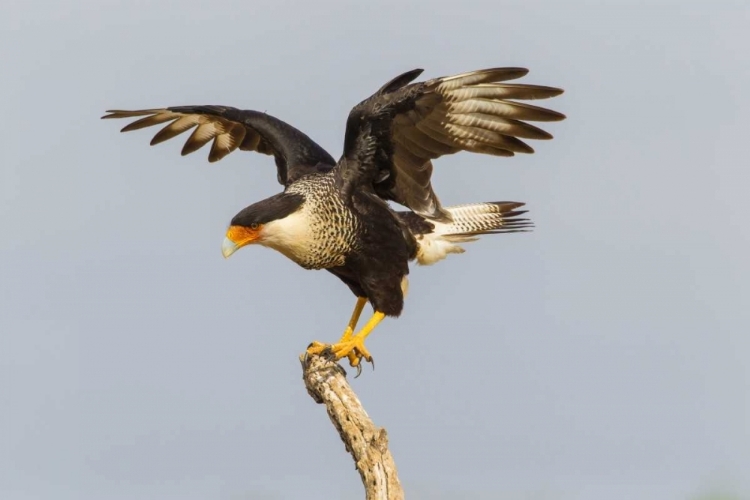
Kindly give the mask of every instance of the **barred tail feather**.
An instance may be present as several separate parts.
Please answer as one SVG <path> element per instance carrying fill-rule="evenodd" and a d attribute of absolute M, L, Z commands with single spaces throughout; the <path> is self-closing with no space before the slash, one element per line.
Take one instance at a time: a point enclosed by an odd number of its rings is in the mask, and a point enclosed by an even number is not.
<path fill-rule="evenodd" d="M 451 214 L 452 221 L 448 222 L 428 221 L 423 219 L 418 224 L 416 220 L 409 220 L 409 226 L 416 238 L 419 246 L 416 258 L 418 263 L 422 265 L 429 265 L 444 259 L 449 253 L 462 253 L 466 251 L 457 243 L 465 243 L 477 240 L 480 235 L 519 232 L 528 232 L 534 225 L 529 219 L 518 217 L 528 212 L 524 210 L 517 210 L 525 204 L 517 202 L 485 202 L 487 203 L 467 204 L 443 208 Z M 411 214 L 407 219 L 413 219 L 416 214 Z"/>

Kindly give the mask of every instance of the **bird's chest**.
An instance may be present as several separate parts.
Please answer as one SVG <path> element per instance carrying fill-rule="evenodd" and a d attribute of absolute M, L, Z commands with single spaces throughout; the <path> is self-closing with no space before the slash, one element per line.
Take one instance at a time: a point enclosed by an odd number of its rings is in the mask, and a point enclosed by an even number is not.
<path fill-rule="evenodd" d="M 355 236 L 357 225 L 356 217 L 343 204 L 330 203 L 324 204 L 307 204 L 301 210 L 279 222 L 283 226 L 280 231 L 275 231 L 277 236 L 264 242 L 266 246 L 272 247 L 306 269 L 321 269 L 342 266 L 350 253 L 356 246 Z"/>

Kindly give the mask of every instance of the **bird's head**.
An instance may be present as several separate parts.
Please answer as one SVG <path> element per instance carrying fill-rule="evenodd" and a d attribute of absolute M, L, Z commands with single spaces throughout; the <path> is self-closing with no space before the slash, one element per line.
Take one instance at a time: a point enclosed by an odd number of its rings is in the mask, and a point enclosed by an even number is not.
<path fill-rule="evenodd" d="M 226 259 L 239 249 L 247 245 L 255 243 L 275 245 L 272 244 L 285 229 L 285 224 L 278 224 L 295 212 L 302 206 L 304 199 L 301 195 L 292 193 L 281 193 L 249 206 L 241 211 L 232 219 L 222 246 L 222 254 Z"/>

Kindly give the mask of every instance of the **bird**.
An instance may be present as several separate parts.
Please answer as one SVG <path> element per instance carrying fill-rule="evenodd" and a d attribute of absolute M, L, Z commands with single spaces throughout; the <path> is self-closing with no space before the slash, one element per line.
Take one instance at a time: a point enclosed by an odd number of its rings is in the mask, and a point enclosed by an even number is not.
<path fill-rule="evenodd" d="M 522 101 L 551 98 L 564 93 L 560 88 L 512 82 L 528 74 L 526 67 L 494 67 L 415 82 L 424 70 L 419 68 L 399 74 L 351 109 L 346 122 L 342 153 L 338 161 L 306 134 L 282 120 L 264 112 L 221 105 L 199 105 L 130 110 L 108 110 L 102 119 L 136 118 L 121 129 L 121 133 L 166 124 L 150 140 L 153 146 L 193 129 L 181 150 L 183 156 L 194 152 L 211 142 L 208 161 L 214 163 L 236 150 L 256 152 L 274 157 L 278 181 L 284 190 L 239 211 L 229 223 L 221 249 L 226 259 L 242 247 L 256 244 L 276 250 L 307 270 L 326 270 L 341 280 L 356 297 L 355 307 L 340 339 L 335 343 L 311 342 L 304 356 L 328 356 L 337 362 L 346 358 L 360 375 L 363 362 L 375 363 L 364 341 L 384 318 L 402 315 L 410 264 L 431 265 L 453 254 L 464 253 L 463 244 L 476 240 L 481 235 L 530 231 L 533 227 L 522 202 L 500 201 L 443 206 L 432 187 L 433 160 L 461 152 L 507 157 L 535 152 L 524 140 L 550 140 L 553 135 L 528 122 L 554 122 L 567 118 L 564 114 Z M 355 333 L 361 315 L 368 302 L 374 311 L 370 319 Z"/>

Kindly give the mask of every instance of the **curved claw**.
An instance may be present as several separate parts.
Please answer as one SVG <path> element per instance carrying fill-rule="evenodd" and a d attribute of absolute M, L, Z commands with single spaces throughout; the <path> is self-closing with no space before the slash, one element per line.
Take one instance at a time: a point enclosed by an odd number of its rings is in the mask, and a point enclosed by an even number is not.
<path fill-rule="evenodd" d="M 357 375 L 353 378 L 358 378 L 362 372 L 362 359 L 363 359 L 371 364 L 373 372 L 375 368 L 374 359 L 371 355 L 369 359 L 362 357 L 357 357 L 355 362 L 350 360 L 350 365 L 357 368 Z"/>
<path fill-rule="evenodd" d="M 309 362 L 309 358 L 310 354 L 309 350 L 313 347 L 314 343 L 310 343 L 304 353 L 301 360 L 304 365 L 307 365 Z"/>
<path fill-rule="evenodd" d="M 329 357 L 333 355 L 331 347 L 333 347 L 329 344 L 324 344 L 318 341 L 314 341 L 309 344 L 305 352 L 303 361 L 306 362 L 309 360 L 309 356 L 312 355 L 328 356 Z"/>

